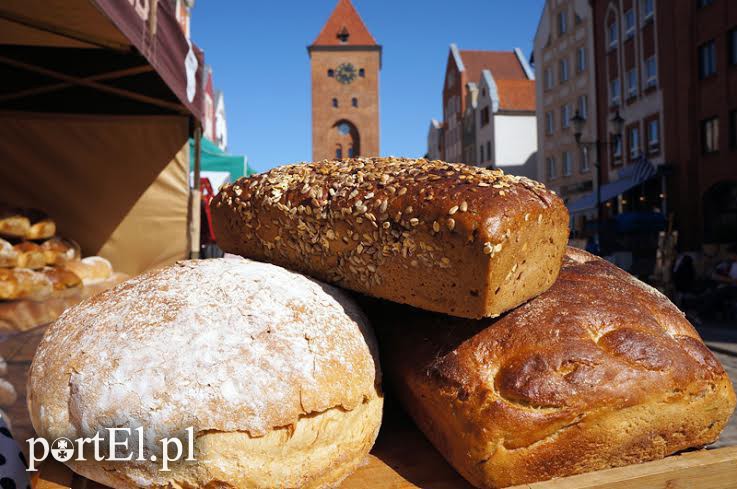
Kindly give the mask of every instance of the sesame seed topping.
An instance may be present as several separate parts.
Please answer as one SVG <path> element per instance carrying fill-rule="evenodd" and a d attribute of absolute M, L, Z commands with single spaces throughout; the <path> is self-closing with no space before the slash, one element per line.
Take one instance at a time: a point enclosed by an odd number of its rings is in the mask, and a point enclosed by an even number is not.
<path fill-rule="evenodd" d="M 458 211 L 459 207 L 460 206 L 456 205 L 452 207 L 451 207 L 448 212 L 449 215 L 453 215 Z"/>

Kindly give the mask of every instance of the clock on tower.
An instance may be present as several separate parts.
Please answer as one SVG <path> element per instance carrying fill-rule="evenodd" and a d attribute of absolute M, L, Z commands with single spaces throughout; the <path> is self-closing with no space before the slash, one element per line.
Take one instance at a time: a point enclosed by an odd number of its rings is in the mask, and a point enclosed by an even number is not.
<path fill-rule="evenodd" d="M 340 0 L 315 40 L 308 48 L 311 63 L 312 95 L 312 152 L 313 160 L 344 158 L 359 156 L 379 156 L 379 74 L 382 50 L 368 30 L 350 0 Z"/>

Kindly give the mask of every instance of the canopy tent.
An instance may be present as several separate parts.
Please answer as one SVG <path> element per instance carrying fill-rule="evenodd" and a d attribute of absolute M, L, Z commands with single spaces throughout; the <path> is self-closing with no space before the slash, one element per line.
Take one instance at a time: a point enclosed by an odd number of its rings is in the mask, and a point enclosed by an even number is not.
<path fill-rule="evenodd" d="M 228 181 L 234 181 L 240 177 L 254 174 L 255 172 L 249 168 L 245 157 L 238 155 L 230 155 L 223 151 L 214 143 L 206 138 L 201 138 L 200 162 L 201 170 L 204 176 L 211 172 L 222 174 L 227 174 Z M 195 143 L 193 139 L 190 139 L 189 143 L 190 157 L 190 171 L 194 171 L 195 153 Z M 212 182 L 217 188 L 216 182 Z"/>
<path fill-rule="evenodd" d="M 4 0 L 0 5 L 0 125 L 0 152 L 5 160 L 0 167 L 0 194 L 6 203 L 43 209 L 56 220 L 61 234 L 81 242 L 84 254 L 100 254 L 110 259 L 117 270 L 133 274 L 186 257 L 193 237 L 198 235 L 199 212 L 190 212 L 191 202 L 199 203 L 199 196 L 192 197 L 187 182 L 189 162 L 188 137 L 196 131 L 203 112 L 202 88 L 197 85 L 204 63 L 203 54 L 184 37 L 169 2 L 152 0 Z"/>

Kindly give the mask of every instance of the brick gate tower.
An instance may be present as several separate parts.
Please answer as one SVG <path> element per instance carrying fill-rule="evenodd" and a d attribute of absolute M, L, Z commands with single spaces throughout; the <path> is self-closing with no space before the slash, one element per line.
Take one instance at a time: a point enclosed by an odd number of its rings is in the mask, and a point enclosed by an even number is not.
<path fill-rule="evenodd" d="M 313 160 L 379 155 L 379 74 L 382 50 L 368 30 L 350 0 L 340 0 L 316 39 L 308 48 L 311 64 L 312 90 L 312 152 Z"/>

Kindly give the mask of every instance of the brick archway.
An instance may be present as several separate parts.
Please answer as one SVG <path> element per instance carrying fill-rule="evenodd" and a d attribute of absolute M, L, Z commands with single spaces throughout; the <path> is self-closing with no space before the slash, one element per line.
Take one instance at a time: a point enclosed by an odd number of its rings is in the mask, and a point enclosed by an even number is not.
<path fill-rule="evenodd" d="M 331 128 L 331 133 L 330 137 L 332 144 L 336 149 L 335 157 L 340 158 L 357 157 L 361 155 L 360 148 L 360 135 L 358 130 L 352 122 L 346 119 L 340 119 L 333 124 Z"/>

